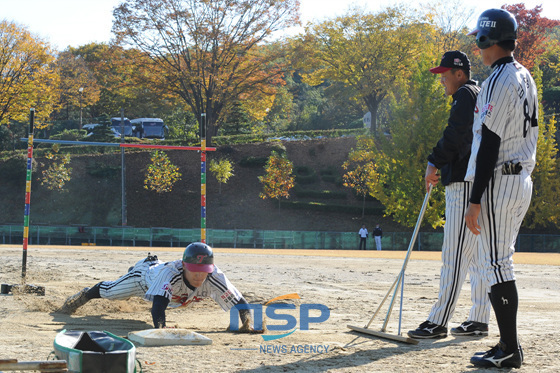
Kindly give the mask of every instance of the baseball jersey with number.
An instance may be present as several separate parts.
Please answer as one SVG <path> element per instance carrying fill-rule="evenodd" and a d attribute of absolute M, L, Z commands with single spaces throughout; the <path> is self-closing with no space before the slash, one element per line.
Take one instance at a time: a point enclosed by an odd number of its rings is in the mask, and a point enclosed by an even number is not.
<path fill-rule="evenodd" d="M 228 311 L 237 304 L 242 297 L 241 293 L 233 286 L 222 271 L 214 264 L 214 271 L 208 275 L 206 279 L 200 287 L 193 289 L 187 286 L 183 278 L 184 268 L 183 270 L 182 260 L 176 260 L 171 262 L 161 263 L 156 265 L 150 266 L 144 275 L 144 279 L 148 289 L 143 298 L 151 302 L 156 295 L 163 296 L 170 300 L 169 308 L 186 306 L 193 302 L 197 302 L 205 298 L 211 298 L 219 304 L 224 311 Z"/>
<path fill-rule="evenodd" d="M 483 124 L 501 139 L 498 157 L 494 170 L 499 170 L 506 162 L 519 163 L 528 174 L 532 174 L 536 161 L 536 147 L 538 135 L 537 123 L 538 113 L 538 98 L 536 86 L 528 70 L 512 58 L 508 57 L 496 64 L 492 73 L 483 83 L 477 101 L 473 126 L 473 139 L 469 163 L 465 179 L 472 182 L 475 178 L 476 162 L 481 140 Z"/>
<path fill-rule="evenodd" d="M 473 127 L 473 138 L 472 151 L 466 176 L 467 180 L 474 180 L 470 199 L 471 203 L 480 204 L 480 213 L 478 220 L 480 227 L 480 239 L 481 263 L 484 267 L 488 287 L 515 280 L 513 257 L 518 232 L 531 200 L 532 186 L 531 174 L 535 166 L 538 131 L 538 99 L 536 86 L 529 72 L 511 57 L 506 57 L 494 62 L 493 72 L 483 84 L 477 102 L 477 113 Z"/>

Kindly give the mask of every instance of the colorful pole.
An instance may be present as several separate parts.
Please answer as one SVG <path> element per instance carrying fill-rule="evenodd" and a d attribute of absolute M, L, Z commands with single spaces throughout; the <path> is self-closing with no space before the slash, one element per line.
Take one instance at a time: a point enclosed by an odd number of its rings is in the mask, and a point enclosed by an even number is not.
<path fill-rule="evenodd" d="M 177 150 L 187 150 L 200 151 L 202 147 L 198 146 L 196 147 L 190 146 L 175 146 L 165 145 L 145 144 L 123 143 L 90 142 L 82 141 L 59 140 L 43 139 L 34 139 L 34 143 L 54 143 L 64 145 L 96 146 L 103 146 L 114 147 L 129 148 L 152 149 Z M 217 149 L 214 147 L 206 147 L 206 151 L 214 151 Z M 28 138 L 21 138 L 20 140 L 24 142 L 28 142 Z"/>
<path fill-rule="evenodd" d="M 200 129 L 201 137 L 201 242 L 206 244 L 206 113 L 201 113 Z"/>
<path fill-rule="evenodd" d="M 25 284 L 26 280 L 26 273 L 27 253 L 29 233 L 29 225 L 30 203 L 32 172 L 33 148 L 34 117 L 35 111 L 32 107 L 30 110 L 30 117 L 28 142 L 27 161 L 26 191 L 25 196 L 24 222 L 23 233 L 23 246 L 22 269 L 22 284 Z"/>

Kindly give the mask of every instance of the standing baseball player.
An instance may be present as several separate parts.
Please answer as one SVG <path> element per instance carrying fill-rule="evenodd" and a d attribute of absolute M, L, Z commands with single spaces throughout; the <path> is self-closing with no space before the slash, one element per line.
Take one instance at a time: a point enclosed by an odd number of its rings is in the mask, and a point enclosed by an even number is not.
<path fill-rule="evenodd" d="M 447 325 L 454 312 L 467 271 L 471 282 L 471 299 L 473 304 L 468 319 L 458 327 L 450 329 L 453 335 L 464 336 L 488 336 L 488 325 L 490 313 L 490 304 L 487 294 L 486 284 L 482 277 L 482 271 L 478 268 L 476 236 L 467 229 L 464 218 L 464 213 L 467 207 L 472 184 L 464 181 L 471 150 L 474 110 L 479 89 L 474 81 L 470 80 L 470 61 L 464 53 L 459 51 L 449 51 L 444 54 L 439 66 L 429 70 L 435 74 L 440 74 L 440 82 L 444 86 L 446 95 L 452 96 L 453 100 L 447 125 L 441 138 L 428 157 L 428 163 L 425 174 L 426 189 L 440 181 L 439 170 L 441 174 L 441 181 L 445 188 L 446 203 L 444 235 L 442 250 L 442 262 L 438 300 L 433 306 L 427 320 L 416 329 L 408 332 L 409 337 L 422 339 L 431 338 L 443 338 L 447 336 Z"/>
<path fill-rule="evenodd" d="M 70 314 L 90 300 L 97 298 L 116 300 L 127 299 L 134 296 L 142 297 L 146 300 L 152 302 L 151 314 L 155 328 L 163 328 L 167 325 L 165 311 L 168 306 L 172 308 L 186 306 L 193 302 L 197 302 L 207 297 L 214 299 L 221 307 L 226 312 L 238 304 L 248 304 L 243 296 L 229 281 L 224 274 L 214 264 L 214 257 L 212 247 L 202 243 L 191 243 L 185 249 L 182 260 L 177 260 L 163 263 L 154 256 L 150 256 L 136 263 L 125 275 L 114 281 L 102 281 L 91 288 L 87 288 L 68 298 L 59 312 Z M 263 332 L 254 330 L 251 326 L 251 315 L 249 309 L 240 309 L 239 313 L 243 326 L 238 329 L 242 332 Z"/>
<path fill-rule="evenodd" d="M 523 353 L 517 336 L 517 319 L 518 297 L 513 267 L 514 246 L 520 226 L 529 206 L 532 192 L 531 174 L 535 166 L 538 131 L 538 99 L 536 86 L 528 70 L 514 60 L 513 53 L 517 37 L 517 23 L 513 15 L 502 9 L 489 9 L 480 15 L 476 29 L 469 35 L 476 35 L 476 41 L 484 64 L 493 68 L 491 75 L 484 82 L 477 101 L 476 116 L 473 126 L 472 150 L 467 172 L 466 179 L 473 181 L 470 203 L 465 215 L 467 227 L 475 234 L 480 236 L 481 265 L 485 271 L 487 284 L 490 290 L 490 300 L 495 313 L 500 335 L 499 343 L 488 352 L 475 354 L 470 360 L 472 364 L 482 367 L 520 367 L 523 361 Z"/>

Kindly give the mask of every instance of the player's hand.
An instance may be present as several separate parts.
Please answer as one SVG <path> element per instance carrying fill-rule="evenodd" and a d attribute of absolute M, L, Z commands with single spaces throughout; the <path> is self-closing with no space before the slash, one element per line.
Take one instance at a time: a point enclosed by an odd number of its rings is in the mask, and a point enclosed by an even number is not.
<path fill-rule="evenodd" d="M 262 330 L 256 330 L 251 326 L 252 322 L 251 318 L 246 318 L 242 325 L 236 332 L 240 333 L 257 334 L 262 334 L 266 331 L 266 327 L 264 319 L 263 321 Z M 232 331 L 231 326 L 227 328 L 227 331 Z"/>
<path fill-rule="evenodd" d="M 439 181 L 439 176 L 437 173 L 438 169 L 434 166 L 428 165 L 425 173 L 426 189 L 428 192 L 430 185 L 431 185 L 435 186 Z"/>
<path fill-rule="evenodd" d="M 465 214 L 465 221 L 468 228 L 474 235 L 479 235 L 481 227 L 478 223 L 478 218 L 480 214 L 481 208 L 481 204 L 476 204 L 470 203 Z"/>
<path fill-rule="evenodd" d="M 243 326 L 241 327 L 240 327 L 238 332 L 240 333 L 255 334 L 263 334 L 265 330 L 265 329 L 264 326 L 262 330 L 255 330 L 253 327 L 249 326 L 247 327 Z"/>

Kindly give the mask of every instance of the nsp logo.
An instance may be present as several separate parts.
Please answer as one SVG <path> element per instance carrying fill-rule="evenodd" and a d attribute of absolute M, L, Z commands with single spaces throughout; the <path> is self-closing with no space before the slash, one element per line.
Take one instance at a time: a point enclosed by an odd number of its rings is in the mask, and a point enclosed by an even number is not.
<path fill-rule="evenodd" d="M 280 296 L 272 299 L 264 304 L 266 307 L 265 315 L 270 320 L 286 322 L 278 325 L 267 321 L 267 328 L 271 331 L 289 331 L 285 333 L 273 335 L 262 335 L 262 338 L 266 341 L 279 339 L 287 336 L 298 330 L 297 325 L 297 320 L 295 316 L 281 312 L 287 310 L 294 310 L 297 308 L 295 304 L 273 303 L 281 300 L 292 299 L 301 299 L 297 293 L 293 293 Z M 299 308 L 299 318 L 300 330 L 309 330 L 310 323 L 321 323 L 327 320 L 330 316 L 330 311 L 327 306 L 320 304 L 301 304 Z M 234 331 L 239 330 L 239 310 L 246 309 L 253 310 L 254 314 L 254 330 L 263 330 L 263 304 L 238 304 L 230 310 L 230 329 Z M 318 316 L 311 316 L 311 310 L 320 312 Z"/>

